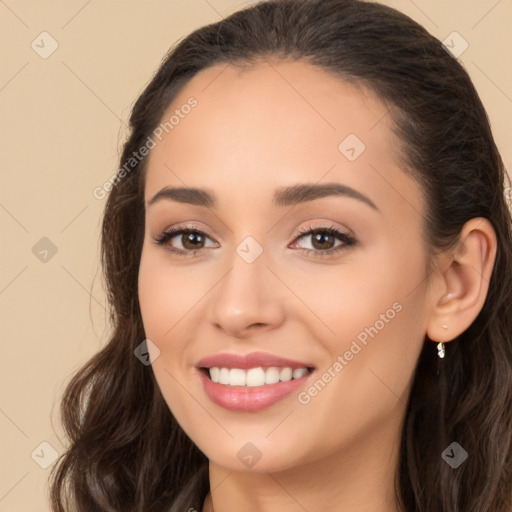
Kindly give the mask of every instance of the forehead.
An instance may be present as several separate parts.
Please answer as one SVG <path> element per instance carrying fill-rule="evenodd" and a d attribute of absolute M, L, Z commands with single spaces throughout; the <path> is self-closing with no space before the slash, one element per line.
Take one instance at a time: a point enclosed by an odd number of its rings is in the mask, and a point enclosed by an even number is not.
<path fill-rule="evenodd" d="M 222 189 L 231 195 L 235 189 L 244 197 L 273 193 L 276 187 L 301 182 L 336 181 L 355 188 L 365 189 L 369 196 L 382 196 L 383 188 L 391 201 L 401 198 L 414 202 L 419 199 L 416 183 L 400 169 L 397 158 L 401 144 L 392 130 L 388 106 L 367 89 L 355 86 L 319 68 L 304 62 L 275 60 L 267 60 L 243 68 L 229 64 L 219 64 L 201 71 L 192 78 L 175 98 L 161 120 L 165 124 L 174 114 L 175 122 L 164 131 L 149 155 L 146 183 L 146 199 L 164 187 L 189 185 L 217 190 L 222 203 Z M 191 97 L 197 102 L 193 108 L 185 108 Z"/>

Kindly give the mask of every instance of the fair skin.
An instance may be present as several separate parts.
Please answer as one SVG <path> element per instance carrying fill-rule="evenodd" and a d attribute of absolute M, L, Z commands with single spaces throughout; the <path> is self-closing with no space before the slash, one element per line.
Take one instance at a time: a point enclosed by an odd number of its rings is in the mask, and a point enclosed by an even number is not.
<path fill-rule="evenodd" d="M 307 511 L 397 512 L 393 486 L 402 424 L 413 374 L 425 337 L 448 343 L 471 324 L 483 306 L 496 253 L 495 233 L 487 219 L 471 219 L 462 229 L 460 249 L 437 257 L 434 271 L 427 275 L 421 232 L 424 205 L 418 184 L 398 166 L 394 151 L 399 143 L 392 132 L 387 108 L 373 95 L 303 62 L 267 61 L 242 71 L 234 66 L 217 65 L 196 75 L 173 102 L 164 119 L 194 95 L 199 104 L 150 151 L 145 186 L 146 213 L 145 234 L 139 273 L 139 298 L 146 336 L 161 350 L 152 367 L 165 401 L 185 432 L 209 459 L 210 489 L 202 511 Z M 265 409 L 255 412 L 230 411 L 212 402 L 205 393 L 195 365 L 202 357 L 222 352 L 242 354 L 261 351 L 312 363 L 316 369 L 301 389 L 308 390 L 366 328 L 374 325 L 396 302 L 402 306 L 327 385 L 306 404 L 298 402 L 296 393 Z M 275 189 L 303 183 L 314 184 L 337 183 L 351 187 L 371 200 L 377 209 L 354 197 L 330 195 L 294 205 L 274 206 L 272 200 Z M 162 231 L 185 223 L 206 234 L 195 256 L 182 257 L 153 242 Z M 217 208 L 163 199 L 148 205 L 149 200 L 164 187 L 198 187 L 216 194 Z M 332 235 L 323 247 L 298 229 L 331 226 L 353 235 L 357 243 L 321 259 L 320 253 L 345 243 Z M 337 147 L 350 134 L 356 134 L 367 148 L 352 162 Z M 264 252 L 249 264 L 235 250 L 248 235 L 255 239 Z M 236 455 L 249 442 L 256 446 L 262 457 L 249 469 Z M 186 235 L 177 235 L 165 244 L 191 252 Z"/>

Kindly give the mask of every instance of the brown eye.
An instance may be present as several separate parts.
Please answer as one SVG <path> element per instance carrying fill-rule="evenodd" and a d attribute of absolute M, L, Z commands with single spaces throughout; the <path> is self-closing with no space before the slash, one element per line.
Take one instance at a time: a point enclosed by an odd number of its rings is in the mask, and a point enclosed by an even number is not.
<path fill-rule="evenodd" d="M 356 245 L 356 239 L 339 230 L 333 226 L 324 227 L 316 227 L 299 230 L 300 236 L 297 237 L 294 243 L 295 245 L 298 240 L 311 238 L 312 249 L 301 247 L 304 250 L 309 254 L 311 252 L 320 257 L 330 255 L 347 249 L 352 246 Z M 340 242 L 336 246 L 336 239 Z"/>
<path fill-rule="evenodd" d="M 185 249 L 191 249 L 189 250 L 195 249 L 202 248 L 202 244 L 204 244 L 204 238 L 202 234 L 197 232 L 188 232 L 181 235 L 182 246 L 183 245 Z"/>
<path fill-rule="evenodd" d="M 295 246 L 298 240 L 310 238 L 312 242 L 312 249 L 298 246 L 308 254 L 312 252 L 313 255 L 322 257 L 329 256 L 347 249 L 357 243 L 354 238 L 332 226 L 310 228 L 299 231 L 300 235 L 294 241 Z M 155 243 L 180 256 L 193 256 L 204 249 L 219 246 L 214 244 L 208 246 L 204 244 L 211 238 L 202 231 L 192 227 L 183 226 L 179 226 L 163 232 L 153 240 Z M 336 245 L 337 240 L 340 242 Z"/>
<path fill-rule="evenodd" d="M 170 251 L 180 255 L 194 255 L 198 251 L 208 247 L 205 246 L 206 240 L 210 238 L 204 233 L 198 229 L 184 226 L 179 226 L 179 227 L 167 230 L 154 239 L 154 242 L 158 245 L 163 246 Z"/>
<path fill-rule="evenodd" d="M 319 250 L 326 249 L 330 249 L 334 246 L 335 242 L 335 238 L 332 234 L 320 231 L 312 233 L 312 239 L 314 248 Z"/>

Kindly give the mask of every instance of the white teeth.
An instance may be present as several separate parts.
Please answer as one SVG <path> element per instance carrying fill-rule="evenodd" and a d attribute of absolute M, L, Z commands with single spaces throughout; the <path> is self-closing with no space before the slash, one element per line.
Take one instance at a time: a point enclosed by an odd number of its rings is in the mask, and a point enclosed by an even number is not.
<path fill-rule="evenodd" d="M 280 372 L 279 368 L 275 367 L 271 367 L 267 369 L 265 377 L 265 384 L 273 384 L 279 382 L 280 378 Z"/>
<path fill-rule="evenodd" d="M 254 368 L 247 370 L 237 370 L 246 374 L 246 382 L 241 385 L 246 385 L 249 387 L 260 386 L 265 383 L 265 371 L 260 367 Z M 230 382 L 229 385 L 237 385 L 232 382 Z"/>
<path fill-rule="evenodd" d="M 221 384 L 233 386 L 244 386 L 251 387 L 260 386 L 268 384 L 274 384 L 280 381 L 285 382 L 295 379 L 299 379 L 309 373 L 308 368 L 301 368 L 293 369 L 289 367 L 280 368 L 276 367 L 270 367 L 265 370 L 261 367 L 253 368 L 247 370 L 235 368 L 230 369 L 226 368 L 213 367 L 209 369 L 210 378 L 213 382 L 217 382 Z"/>
<path fill-rule="evenodd" d="M 302 377 L 308 373 L 308 370 L 305 368 L 299 368 L 293 370 L 293 374 L 292 375 L 294 379 L 297 379 Z"/>
<path fill-rule="evenodd" d="M 288 367 L 284 367 L 280 372 L 280 380 L 285 382 L 291 380 L 293 375 L 292 369 Z"/>
<path fill-rule="evenodd" d="M 229 384 L 229 369 L 225 368 L 221 368 L 219 374 L 219 380 L 218 382 L 222 384 Z"/>
<path fill-rule="evenodd" d="M 217 383 L 219 380 L 220 369 L 217 367 L 211 367 L 209 373 L 212 381 Z"/>
<path fill-rule="evenodd" d="M 230 369 L 229 374 L 229 381 L 230 385 L 239 386 L 245 386 L 246 384 L 246 373 L 244 370 L 240 369 Z"/>

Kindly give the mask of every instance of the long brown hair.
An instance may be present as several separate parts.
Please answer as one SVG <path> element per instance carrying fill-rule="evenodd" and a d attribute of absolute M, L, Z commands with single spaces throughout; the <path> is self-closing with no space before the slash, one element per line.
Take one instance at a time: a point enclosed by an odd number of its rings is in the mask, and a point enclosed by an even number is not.
<path fill-rule="evenodd" d="M 368 87 L 388 105 L 393 127 L 401 140 L 400 165 L 417 180 L 426 199 L 425 244 L 430 262 L 437 252 L 453 248 L 464 223 L 475 216 L 489 219 L 497 234 L 497 255 L 486 300 L 477 318 L 467 330 L 447 345 L 447 354 L 440 367 L 427 337 L 417 365 L 403 427 L 396 491 L 407 512 L 510 512 L 512 508 L 512 222 L 504 191 L 508 177 L 493 137 L 486 112 L 466 71 L 431 34 L 404 14 L 381 4 L 356 0 L 275 0 L 259 2 L 216 23 L 199 28 L 174 46 L 134 106 L 130 119 L 131 133 L 124 146 L 119 173 L 106 202 L 101 237 L 102 263 L 113 331 L 108 344 L 75 375 L 66 388 L 61 405 L 61 418 L 71 445 L 52 470 L 51 501 L 52 511 L 165 511 L 193 474 L 209 462 L 182 430 L 165 403 L 151 370 L 134 356 L 134 350 L 145 338 L 137 295 L 138 270 L 144 235 L 144 157 L 128 169 L 125 164 L 146 142 L 174 98 L 197 72 L 215 64 L 249 65 L 258 58 L 277 57 L 308 62 L 354 84 Z M 469 458 L 454 471 L 442 458 L 440 453 L 454 440 L 468 452 Z"/>

